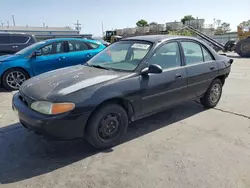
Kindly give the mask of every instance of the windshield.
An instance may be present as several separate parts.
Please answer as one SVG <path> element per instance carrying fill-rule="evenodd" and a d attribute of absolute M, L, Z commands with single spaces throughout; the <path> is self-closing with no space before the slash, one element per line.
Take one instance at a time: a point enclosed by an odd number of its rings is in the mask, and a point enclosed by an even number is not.
<path fill-rule="evenodd" d="M 35 49 L 41 45 L 41 44 L 45 44 L 45 42 L 43 41 L 39 42 L 38 42 L 31 45 L 21 50 L 14 54 L 17 55 L 21 55 L 25 54 L 30 53 L 31 50 Z"/>
<path fill-rule="evenodd" d="M 121 41 L 116 43 L 115 43 L 108 47 L 98 54 L 91 59 L 88 63 L 89 66 L 99 66 L 104 68 L 111 69 L 127 71 L 134 71 L 141 61 L 146 55 L 149 51 L 151 47 L 152 44 L 148 42 L 142 41 Z"/>

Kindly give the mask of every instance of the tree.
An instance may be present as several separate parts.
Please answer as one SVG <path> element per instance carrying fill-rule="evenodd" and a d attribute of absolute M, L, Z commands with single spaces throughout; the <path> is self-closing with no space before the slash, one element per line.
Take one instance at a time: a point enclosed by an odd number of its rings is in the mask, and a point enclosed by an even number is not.
<path fill-rule="evenodd" d="M 148 25 L 157 25 L 159 23 L 155 22 L 152 22 Z"/>
<path fill-rule="evenodd" d="M 169 31 L 168 35 L 173 35 L 186 36 L 192 36 L 192 32 L 191 32 L 187 30 L 181 30 L 179 31 Z"/>
<path fill-rule="evenodd" d="M 230 25 L 229 23 L 224 22 L 216 28 L 215 33 L 217 35 L 223 34 L 231 30 Z"/>
<path fill-rule="evenodd" d="M 245 28 L 250 28 L 250 20 L 246 21 L 243 21 L 242 24 L 241 22 L 239 26 Z"/>
<path fill-rule="evenodd" d="M 230 24 L 225 22 L 221 24 L 222 29 L 224 33 L 231 31 Z"/>
<path fill-rule="evenodd" d="M 186 21 L 192 20 L 196 19 L 191 15 L 187 15 L 185 16 L 181 19 L 181 21 L 184 25 Z"/>
<path fill-rule="evenodd" d="M 148 22 L 146 20 L 142 19 L 140 20 L 135 24 L 139 27 L 141 27 L 148 26 Z"/>

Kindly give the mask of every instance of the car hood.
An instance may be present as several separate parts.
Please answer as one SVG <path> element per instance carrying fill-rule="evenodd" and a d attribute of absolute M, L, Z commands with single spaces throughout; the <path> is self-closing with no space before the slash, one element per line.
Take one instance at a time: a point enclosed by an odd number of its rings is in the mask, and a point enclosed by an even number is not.
<path fill-rule="evenodd" d="M 0 60 L 1 62 L 8 61 L 12 61 L 17 59 L 21 56 L 17 55 L 2 55 L 1 57 L 0 55 Z"/>
<path fill-rule="evenodd" d="M 80 65 L 76 66 L 73 66 L 52 71 L 36 76 L 26 81 L 20 88 L 20 92 L 34 100 L 45 100 L 54 101 L 58 99 L 62 96 L 67 95 L 80 90 L 92 87 L 95 88 L 96 85 L 104 83 L 124 76 L 130 74 L 128 73 L 108 70 L 96 68 Z"/>

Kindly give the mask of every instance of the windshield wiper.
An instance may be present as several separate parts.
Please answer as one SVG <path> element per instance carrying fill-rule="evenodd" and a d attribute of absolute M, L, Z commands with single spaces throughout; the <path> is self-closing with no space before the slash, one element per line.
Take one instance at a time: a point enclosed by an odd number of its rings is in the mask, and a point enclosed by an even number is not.
<path fill-rule="evenodd" d="M 107 70 L 111 70 L 110 69 L 99 65 L 94 65 L 86 64 L 91 67 L 103 69 Z"/>

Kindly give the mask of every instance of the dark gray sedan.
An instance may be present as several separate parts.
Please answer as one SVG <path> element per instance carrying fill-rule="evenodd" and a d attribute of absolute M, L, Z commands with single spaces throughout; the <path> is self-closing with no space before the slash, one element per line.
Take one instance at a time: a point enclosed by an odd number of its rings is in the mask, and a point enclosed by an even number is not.
<path fill-rule="evenodd" d="M 26 128 L 32 130 L 36 133 L 44 135 L 51 138 L 62 139 L 87 138 L 96 148 L 107 148 L 117 144 L 125 133 L 129 122 L 142 118 L 179 104 L 188 100 L 200 99 L 201 103 L 207 108 L 215 107 L 219 101 L 221 97 L 223 85 L 230 72 L 232 60 L 225 56 L 219 55 L 207 44 L 195 38 L 175 36 L 159 35 L 161 36 L 145 36 L 128 38 L 112 44 L 95 56 L 84 65 L 74 66 L 57 70 L 39 75 L 30 79 L 23 84 L 18 92 L 13 96 L 13 109 L 17 111 L 21 124 Z"/>

